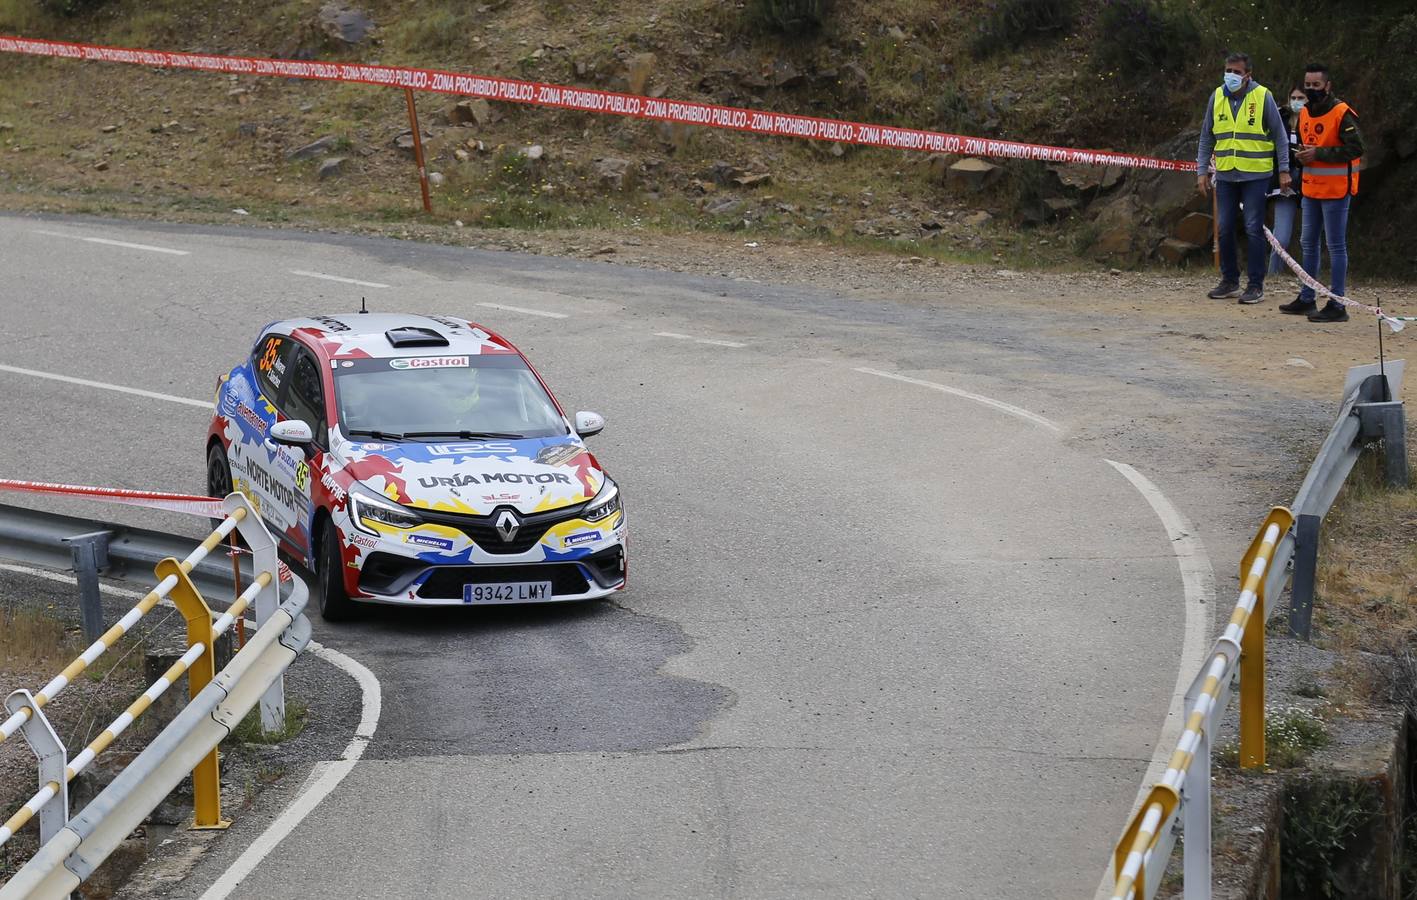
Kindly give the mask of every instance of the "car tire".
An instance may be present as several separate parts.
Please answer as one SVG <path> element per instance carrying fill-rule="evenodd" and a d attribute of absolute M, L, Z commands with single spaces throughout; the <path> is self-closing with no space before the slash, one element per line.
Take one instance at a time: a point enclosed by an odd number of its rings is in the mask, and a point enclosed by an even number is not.
<path fill-rule="evenodd" d="M 207 496 L 222 500 L 234 491 L 230 469 L 225 450 L 219 442 L 215 442 L 209 448 L 207 456 Z M 218 518 L 211 520 L 213 530 L 217 528 L 223 520 Z"/>
<path fill-rule="evenodd" d="M 356 604 L 350 598 L 346 589 L 343 576 L 344 564 L 336 528 L 332 523 L 326 520 L 320 529 L 317 575 L 320 598 L 319 605 L 321 617 L 326 621 L 335 622 L 347 621 L 357 616 Z"/>

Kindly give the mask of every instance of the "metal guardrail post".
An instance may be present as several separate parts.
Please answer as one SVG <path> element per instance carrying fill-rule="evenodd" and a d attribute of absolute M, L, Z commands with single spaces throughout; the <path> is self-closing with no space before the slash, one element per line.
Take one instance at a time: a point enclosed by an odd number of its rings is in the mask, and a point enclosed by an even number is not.
<path fill-rule="evenodd" d="M 1406 487 L 1409 479 L 1406 444 L 1404 404 L 1400 401 L 1360 402 L 1354 406 L 1362 424 L 1362 437 L 1371 440 L 1380 438 L 1384 446 L 1384 472 L 1386 484 L 1391 487 Z"/>
<path fill-rule="evenodd" d="M 1266 568 L 1271 564 L 1278 541 L 1266 548 L 1266 535 L 1272 527 L 1281 535 L 1294 524 L 1294 514 L 1286 507 L 1276 507 L 1271 510 L 1241 562 L 1239 573 L 1242 586 L 1253 579 L 1254 605 L 1241 636 L 1240 677 L 1240 764 L 1242 768 L 1258 768 L 1265 764 L 1265 681 L 1266 581 L 1264 571 L 1252 578 L 1255 561 L 1262 554 L 1267 555 Z"/>
<path fill-rule="evenodd" d="M 212 616 L 208 606 L 176 559 L 168 558 L 158 563 L 154 570 L 159 578 L 176 577 L 177 582 L 168 595 L 186 621 L 188 649 L 199 644 L 206 645 L 206 652 L 192 662 L 187 672 L 190 698 L 195 699 L 215 677 L 215 655 L 212 643 Z M 194 830 L 227 829 L 231 823 L 221 819 L 218 751 L 214 748 L 192 770 L 194 793 Z"/>
<path fill-rule="evenodd" d="M 107 531 L 98 531 L 65 538 L 71 550 L 73 567 L 80 590 L 79 606 L 82 629 L 85 639 L 90 642 L 97 640 L 104 630 L 104 619 L 100 592 L 99 571 L 108 567 L 108 543 L 111 533 Z"/>
<path fill-rule="evenodd" d="M 1207 728 L 1200 734 L 1192 763 L 1182 790 L 1183 868 L 1183 888 L 1185 900 L 1209 900 L 1212 881 L 1211 852 L 1211 780 L 1210 776 L 1211 754 L 1211 726 L 1208 722 Z"/>
<path fill-rule="evenodd" d="M 248 512 L 238 525 L 238 532 L 252 555 L 253 571 L 278 573 L 280 565 L 276 542 L 247 498 L 239 492 L 233 492 L 224 499 L 223 505 L 229 514 L 240 507 Z M 262 731 L 274 732 L 284 728 L 286 720 L 285 699 L 282 674 L 259 701 Z M 258 631 L 280 607 L 280 578 L 272 577 L 270 583 L 257 594 L 254 602 Z"/>
<path fill-rule="evenodd" d="M 1289 623 L 1290 635 L 1298 639 L 1308 641 L 1311 637 L 1313 603 L 1315 596 L 1317 559 L 1322 518 L 1318 515 L 1302 514 L 1297 517 L 1294 535 L 1294 548 Z"/>
<path fill-rule="evenodd" d="M 23 688 L 11 693 L 5 700 L 5 708 L 11 715 L 27 707 L 30 711 L 30 716 L 20 729 L 26 741 L 38 758 L 38 785 L 41 789 L 46 785 L 53 783 L 58 785 L 58 789 L 52 798 L 39 809 L 41 844 L 46 843 L 67 825 L 69 812 L 66 767 L 68 762 L 66 749 L 30 692 Z"/>

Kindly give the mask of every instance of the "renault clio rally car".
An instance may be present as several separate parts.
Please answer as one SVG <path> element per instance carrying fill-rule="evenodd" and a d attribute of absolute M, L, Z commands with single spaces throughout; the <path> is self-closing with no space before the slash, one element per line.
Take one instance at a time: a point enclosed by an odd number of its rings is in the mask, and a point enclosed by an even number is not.
<path fill-rule="evenodd" d="M 449 317 L 359 313 L 279 321 L 263 328 L 248 358 L 219 379 L 207 447 L 208 490 L 218 498 L 236 489 L 248 497 L 287 554 L 314 571 L 320 583 L 321 615 L 333 621 L 350 617 L 360 602 L 418 606 L 576 601 L 604 597 L 624 587 L 627 570 L 626 520 L 618 489 L 582 441 L 605 427 L 598 414 L 580 411 L 571 422 L 525 357 L 509 341 L 469 321 Z"/>

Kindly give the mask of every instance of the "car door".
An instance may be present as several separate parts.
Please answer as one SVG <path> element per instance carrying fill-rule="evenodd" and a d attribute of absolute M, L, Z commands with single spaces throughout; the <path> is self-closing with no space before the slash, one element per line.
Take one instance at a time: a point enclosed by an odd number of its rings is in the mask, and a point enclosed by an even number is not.
<path fill-rule="evenodd" d="M 260 341 L 253 352 L 250 368 L 258 395 L 248 409 L 244 405 L 237 407 L 244 420 L 237 439 L 232 441 L 228 453 L 234 485 L 253 502 L 265 523 L 288 550 L 303 558 L 307 553 L 311 511 L 309 490 L 311 463 L 300 449 L 277 445 L 269 440 L 269 426 L 283 419 L 302 419 L 312 426 L 318 440 L 324 441 L 322 394 L 318 369 L 309 350 L 288 335 L 270 334 Z M 311 409 L 321 412 L 312 421 Z"/>

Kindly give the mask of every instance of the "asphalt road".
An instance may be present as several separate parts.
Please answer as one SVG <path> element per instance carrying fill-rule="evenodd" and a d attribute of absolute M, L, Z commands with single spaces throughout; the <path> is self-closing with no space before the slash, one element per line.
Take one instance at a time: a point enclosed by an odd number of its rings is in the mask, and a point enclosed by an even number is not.
<path fill-rule="evenodd" d="M 1229 574 L 1259 502 L 1224 472 L 1224 455 L 1245 456 L 1243 441 L 1195 454 L 1195 436 L 1220 434 L 1266 402 L 1137 348 L 1102 357 L 1049 329 L 1063 310 L 990 321 L 944 308 L 570 261 L 347 237 L 0 216 L 0 476 L 200 492 L 207 413 L 195 406 L 14 372 L 17 367 L 202 401 L 270 319 L 370 308 L 464 315 L 503 332 L 524 349 L 568 408 L 601 411 L 610 424 L 592 447 L 625 491 L 632 535 L 631 587 L 612 602 L 562 609 L 385 611 L 349 626 L 316 625 L 316 638 L 371 668 L 383 687 L 383 713 L 368 754 L 236 891 L 234 897 L 790 896 L 1081 897 L 1093 894 L 1153 753 L 1178 674 L 1186 602 L 1171 541 L 1150 505 L 1104 458 L 1136 465 L 1197 523 L 1219 571 Z M 296 776 L 241 821 L 171 897 L 197 897 L 301 786 Z M 87 512 L 195 533 L 201 525 L 137 510 Z M 1012 403 L 1045 423 L 987 404 Z"/>

